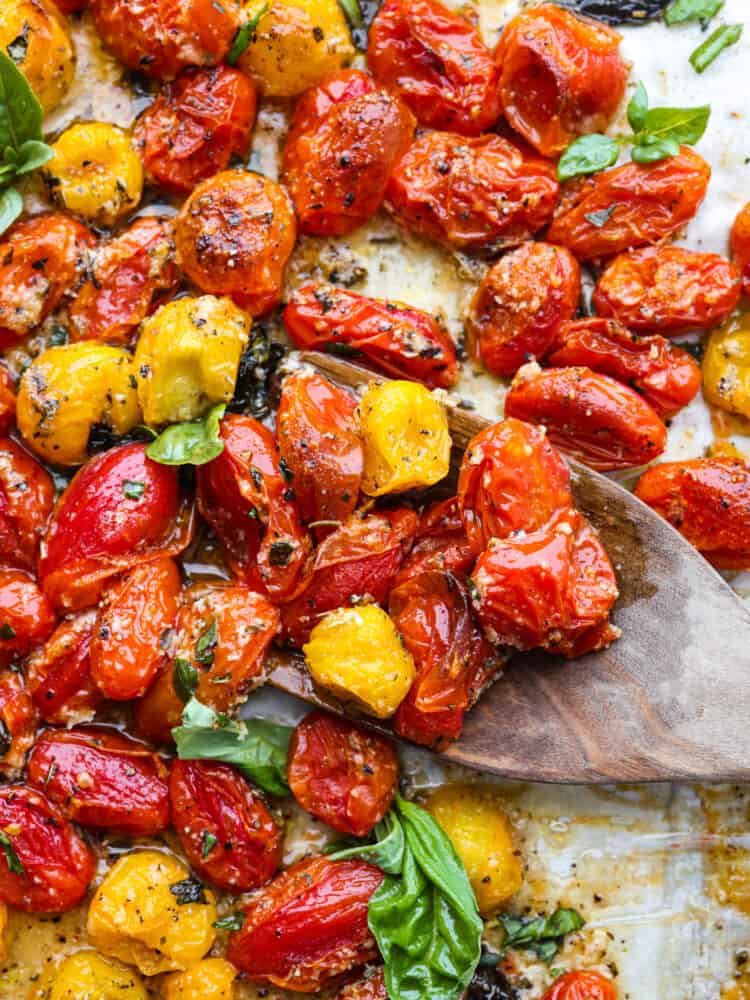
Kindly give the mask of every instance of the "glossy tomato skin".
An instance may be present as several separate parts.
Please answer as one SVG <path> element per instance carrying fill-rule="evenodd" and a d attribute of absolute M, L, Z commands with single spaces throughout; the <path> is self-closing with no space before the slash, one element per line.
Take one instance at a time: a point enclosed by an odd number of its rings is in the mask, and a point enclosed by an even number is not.
<path fill-rule="evenodd" d="M 630 251 L 617 256 L 600 277 L 593 296 L 593 303 L 598 314 L 617 318 L 635 332 L 660 332 L 672 335 L 692 328 L 709 329 L 720 324 L 736 308 L 741 292 L 740 272 L 727 260 L 716 254 L 695 251 L 680 247 L 666 245 Z"/>
<path fill-rule="evenodd" d="M 549 241 L 566 247 L 581 261 L 611 256 L 626 250 L 654 243 L 681 228 L 694 217 L 703 200 L 711 174 L 710 164 L 688 147 L 681 147 L 679 155 L 648 165 L 626 163 L 588 178 L 563 185 L 559 209 L 547 233 Z M 596 213 L 609 213 L 604 225 L 597 225 Z"/>
<path fill-rule="evenodd" d="M 741 459 L 717 457 L 659 464 L 647 470 L 637 484 L 636 495 L 679 530 L 712 564 L 721 569 L 745 569 L 750 567 L 750 465 Z"/>
<path fill-rule="evenodd" d="M 546 364 L 556 367 L 585 366 L 596 372 L 612 377 L 638 391 L 649 403 L 660 417 L 665 420 L 673 416 L 694 398 L 701 385 L 701 369 L 689 353 L 659 335 L 642 336 L 632 333 L 616 320 L 599 317 L 590 317 L 565 324 L 560 330 L 552 351 L 546 356 Z"/>
<path fill-rule="evenodd" d="M 551 3 L 544 3 L 516 16 L 504 27 L 495 51 L 495 57 L 499 72 L 499 92 L 503 113 L 510 125 L 544 156 L 557 157 L 580 134 L 604 131 L 622 100 L 628 75 L 628 66 L 619 54 L 620 35 L 600 22 L 581 18 Z"/>
<path fill-rule="evenodd" d="M 193 528 L 192 509 L 181 493 L 177 469 L 157 463 L 147 458 L 144 445 L 139 443 L 116 447 L 91 459 L 75 476 L 59 501 L 42 548 L 38 571 L 43 588 L 54 605 L 67 611 L 93 605 L 97 602 L 106 584 L 115 576 L 154 559 L 177 554 L 189 543 Z M 124 483 L 136 483 L 145 487 L 139 497 L 127 497 Z"/>
<path fill-rule="evenodd" d="M 283 635 L 288 642 L 299 647 L 306 642 L 313 627 L 327 612 L 365 598 L 380 604 L 386 599 L 389 589 L 416 532 L 418 523 L 417 515 L 406 507 L 372 513 L 364 516 L 355 514 L 324 539 L 315 552 L 311 577 L 307 586 L 297 598 L 282 609 Z"/>
<path fill-rule="evenodd" d="M 455 133 L 431 132 L 418 138 L 398 163 L 390 178 L 386 193 L 386 205 L 405 227 L 448 248 L 470 253 L 491 253 L 526 241 L 551 221 L 559 190 L 553 166 L 496 134 L 467 139 Z"/>
<path fill-rule="evenodd" d="M 544 995 L 543 1000 L 617 1000 L 617 990 L 613 982 L 596 972 L 584 971 L 574 971 L 565 973 L 557 978 Z"/>
<path fill-rule="evenodd" d="M 743 294 L 750 295 L 750 201 L 740 211 L 734 220 L 730 235 L 730 247 L 732 260 L 741 273 Z"/>
<path fill-rule="evenodd" d="M 16 660 L 20 660 L 48 638 L 54 629 L 56 620 L 54 610 L 28 570 L 0 567 L 0 668 Z"/>
<path fill-rule="evenodd" d="M 174 194 L 187 194 L 200 182 L 227 168 L 232 155 L 244 156 L 248 148 L 257 108 L 257 90 L 250 78 L 240 71 L 225 65 L 208 68 L 191 68 L 184 70 L 174 82 L 168 85 L 144 113 L 136 125 L 135 136 L 147 174 L 164 189 Z"/>
<path fill-rule="evenodd" d="M 507 415 L 546 427 L 551 443 L 568 455 L 597 470 L 608 471 L 642 465 L 661 455 L 666 445 L 666 428 L 648 402 L 634 390 L 611 378 L 580 367 L 541 370 L 530 364 L 519 371 L 506 398 L 505 411 Z"/>
<path fill-rule="evenodd" d="M 558 511 L 573 504 L 568 467 L 548 439 L 544 429 L 507 417 L 503 421 L 480 432 L 468 444 L 460 470 L 457 491 L 458 509 L 463 519 L 469 543 L 475 555 L 480 555 L 493 537 L 502 538 L 514 533 L 533 531 L 545 524 Z"/>
<path fill-rule="evenodd" d="M 94 682 L 105 698 L 124 701 L 143 696 L 166 659 L 168 635 L 176 617 L 181 587 L 179 571 L 173 560 L 166 558 L 140 565 L 112 583 L 104 592 L 95 625 L 90 649 L 91 673 Z"/>
<path fill-rule="evenodd" d="M 13 380 L 8 370 L 0 363 L 0 436 L 5 436 L 10 432 L 15 423 L 16 400 L 15 385 Z"/>
<path fill-rule="evenodd" d="M 24 764 L 26 753 L 34 743 L 38 720 L 38 715 L 27 689 L 22 674 L 12 669 L 1 669 L 0 674 L 0 773 L 7 778 L 18 773 Z"/>
<path fill-rule="evenodd" d="M 73 617 L 63 620 L 47 641 L 30 656 L 26 666 L 28 688 L 39 714 L 47 723 L 70 725 L 91 720 L 102 697 L 92 680 L 90 666 L 90 645 L 96 616 L 94 611 L 85 611 Z"/>
<path fill-rule="evenodd" d="M 496 375 L 513 375 L 525 361 L 543 356 L 552 344 L 561 326 L 575 315 L 580 295 L 580 269 L 574 257 L 566 249 L 541 242 L 527 242 L 503 256 L 490 268 L 473 297 L 467 318 L 470 352 Z"/>
<path fill-rule="evenodd" d="M 455 345 L 450 337 L 428 313 L 407 306 L 367 297 L 327 284 L 308 283 L 294 290 L 283 313 L 284 324 L 297 347 L 307 350 L 322 350 L 331 353 L 362 355 L 364 359 L 393 377 L 420 381 L 431 388 L 450 388 L 459 376 Z"/>
<path fill-rule="evenodd" d="M 29 758 L 27 768 L 28 781 L 47 796 L 70 819 L 87 828 L 121 831 L 130 836 L 152 836 L 165 830 L 169 822 L 169 800 L 166 765 L 149 747 L 111 728 L 99 725 L 62 730 L 45 730 L 37 740 Z"/>
<path fill-rule="evenodd" d="M 50 475 L 25 449 L 9 438 L 0 439 L 0 551 L 3 564 L 34 570 L 36 563 L 41 539 L 52 512 L 54 501 L 54 487 Z"/>
<path fill-rule="evenodd" d="M 358 499 L 363 466 L 363 449 L 354 418 L 356 403 L 354 397 L 319 373 L 311 371 L 300 371 L 287 376 L 283 384 L 276 420 L 276 429 L 281 457 L 293 474 L 292 486 L 301 516 L 305 523 L 326 520 L 342 521 L 354 512 Z"/>
<path fill-rule="evenodd" d="M 228 959 L 252 981 L 266 982 L 301 992 L 316 992 L 336 977 L 376 957 L 377 949 L 367 924 L 367 909 L 370 898 L 382 882 L 383 872 L 364 861 L 331 861 L 322 857 L 315 857 L 300 862 L 283 872 L 267 886 L 254 895 L 244 908 L 245 920 L 242 929 L 230 935 Z"/>
<path fill-rule="evenodd" d="M 376 91 L 377 87 L 371 75 L 361 70 L 343 69 L 327 76 L 315 86 L 310 88 L 299 97 L 294 109 L 294 127 L 306 131 L 314 127 L 331 109 L 334 105 L 350 101 Z"/>
<path fill-rule="evenodd" d="M 69 309 L 72 340 L 97 340 L 109 343 L 129 343 L 142 320 L 178 287 L 179 276 L 175 261 L 174 231 L 171 221 L 154 217 L 144 217 L 134 221 L 130 226 L 100 248 L 93 258 L 91 273 L 78 292 Z"/>
<path fill-rule="evenodd" d="M 95 873 L 95 860 L 90 850 L 56 806 L 37 790 L 21 784 L 0 786 L 0 827 L 10 839 L 12 847 L 24 869 L 24 875 L 9 871 L 6 860 L 0 861 L 0 900 L 15 908 L 34 913 L 59 914 L 70 910 L 82 900 Z"/>
<path fill-rule="evenodd" d="M 484 44 L 476 28 L 467 20 L 435 0 L 385 0 L 370 28 L 367 57 L 369 66 L 379 84 L 398 92 L 422 124 L 432 128 L 449 130 L 474 137 L 489 129 L 498 119 L 500 111 L 496 69 L 490 52 Z"/>
<path fill-rule="evenodd" d="M 315 711 L 306 716 L 296 727 L 290 743 L 287 770 L 289 785 L 296 800 L 307 812 L 341 833 L 357 837 L 367 836 L 387 812 L 397 790 L 399 770 L 396 752 L 392 743 L 384 737 L 363 729 L 348 720 L 320 711 Z"/>
<path fill-rule="evenodd" d="M 394 582 L 396 587 L 422 572 L 435 571 L 450 573 L 460 578 L 466 575 L 472 567 L 475 557 L 467 536 L 456 496 L 436 502 L 428 506 L 421 515 L 413 546 L 403 562 Z"/>
<path fill-rule="evenodd" d="M 197 470 L 197 499 L 200 512 L 222 542 L 228 562 L 236 575 L 250 586 L 267 592 L 271 599 L 278 602 L 289 601 L 304 586 L 311 541 L 301 522 L 292 482 L 281 468 L 277 444 L 270 431 L 253 418 L 231 414 L 222 419 L 220 432 L 225 445 L 222 454 Z"/>

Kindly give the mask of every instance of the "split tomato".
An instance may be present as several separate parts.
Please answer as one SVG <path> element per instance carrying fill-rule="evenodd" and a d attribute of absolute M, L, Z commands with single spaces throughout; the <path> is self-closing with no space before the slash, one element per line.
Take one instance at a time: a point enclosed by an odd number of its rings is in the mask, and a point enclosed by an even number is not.
<path fill-rule="evenodd" d="M 41 717 L 49 723 L 70 725 L 91 720 L 102 697 L 91 678 L 90 659 L 90 646 L 96 615 L 92 609 L 63 620 L 47 641 L 30 656 L 26 664 L 27 684 L 35 705 Z"/>
<path fill-rule="evenodd" d="M 473 565 L 475 555 L 470 545 L 456 496 L 428 505 L 421 515 L 414 543 L 395 579 L 394 584 L 396 587 L 422 572 L 437 571 L 454 574 L 460 578 L 466 575 Z"/>
<path fill-rule="evenodd" d="M 56 621 L 54 610 L 30 573 L 25 570 L 0 567 L 0 668 L 16 660 L 20 660 L 50 636 L 54 629 Z"/>
<path fill-rule="evenodd" d="M 11 669 L 1 669 L 0 674 L 0 772 L 6 777 L 20 771 L 24 764 L 26 753 L 34 743 L 38 720 L 38 715 L 28 691 L 22 674 Z"/>
<path fill-rule="evenodd" d="M 33 570 L 36 565 L 40 543 L 53 509 L 54 499 L 54 487 L 50 475 L 28 452 L 12 439 L 0 439 L 0 551 L 3 564 Z"/>

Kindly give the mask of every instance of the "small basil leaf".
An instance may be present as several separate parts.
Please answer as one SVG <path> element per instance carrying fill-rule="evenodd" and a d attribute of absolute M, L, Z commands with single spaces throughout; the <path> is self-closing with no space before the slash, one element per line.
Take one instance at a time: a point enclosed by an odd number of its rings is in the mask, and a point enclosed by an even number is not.
<path fill-rule="evenodd" d="M 634 132 L 640 131 L 644 126 L 649 107 L 649 100 L 645 87 L 641 81 L 639 81 L 635 91 L 627 107 L 627 117 L 630 125 Z"/>
<path fill-rule="evenodd" d="M 585 214 L 584 218 L 597 228 L 601 228 L 607 223 L 618 206 L 619 203 L 615 202 L 606 208 L 590 213 Z"/>
<path fill-rule="evenodd" d="M 584 921 L 580 914 L 576 910 L 569 908 L 560 908 L 554 912 L 547 922 L 546 930 L 548 934 L 555 936 L 561 936 L 581 929 L 584 925 Z"/>
<path fill-rule="evenodd" d="M 388 874 L 397 875 L 402 871 L 405 843 L 405 838 L 403 828 L 396 814 L 391 810 L 376 826 L 374 830 L 375 842 L 355 845 L 336 850 L 329 854 L 330 860 L 342 860 L 356 858 L 372 863 Z"/>
<path fill-rule="evenodd" d="M 140 500 L 145 492 L 145 482 L 127 480 L 123 480 L 122 487 L 123 494 L 127 499 Z"/>
<path fill-rule="evenodd" d="M 173 668 L 173 687 L 175 692 L 183 704 L 187 704 L 193 697 L 198 686 L 199 678 L 197 669 L 187 660 L 178 657 L 174 659 Z"/>
<path fill-rule="evenodd" d="M 338 0 L 340 6 L 351 26 L 355 28 L 363 27 L 363 18 L 362 11 L 359 0 Z"/>
<path fill-rule="evenodd" d="M 697 21 L 708 22 L 719 12 L 724 5 L 725 0 L 674 0 L 667 9 L 664 16 L 665 23 L 669 26 L 682 23 Z"/>
<path fill-rule="evenodd" d="M 0 192 L 0 234 L 4 233 L 16 220 L 20 215 L 23 209 L 23 200 L 20 194 L 13 188 L 9 188 L 4 191 Z"/>
<path fill-rule="evenodd" d="M 5 855 L 8 870 L 12 873 L 25 876 L 25 870 L 13 846 L 11 837 L 3 831 L 0 831 L 0 845 Z"/>
<path fill-rule="evenodd" d="M 647 164 L 659 161 L 679 154 L 680 148 L 679 143 L 672 139 L 663 139 L 644 145 L 635 145 L 631 151 L 631 158 L 636 162 L 642 164 Z"/>
<path fill-rule="evenodd" d="M 226 62 L 230 65 L 235 66 L 253 39 L 261 19 L 269 10 L 268 4 L 264 4 L 256 14 L 238 28 L 233 40 L 230 50 L 226 58 Z"/>
<path fill-rule="evenodd" d="M 11 640 L 16 637 L 16 633 L 12 626 L 6 622 L 0 625 L 0 640 Z"/>
<path fill-rule="evenodd" d="M 16 168 L 16 176 L 20 176 L 32 172 L 51 160 L 54 156 L 54 151 L 46 143 L 36 140 L 28 140 L 22 144 L 18 151 L 18 164 Z"/>
<path fill-rule="evenodd" d="M 557 177 L 559 181 L 566 181 L 578 176 L 588 175 L 606 169 L 615 163 L 619 154 L 619 145 L 615 140 L 608 136 L 597 134 L 590 134 L 579 138 L 569 145 L 559 160 L 557 168 Z"/>
<path fill-rule="evenodd" d="M 711 110 L 709 105 L 692 108 L 653 108 L 647 112 L 641 133 L 636 137 L 638 145 L 650 145 L 662 140 L 672 140 L 678 144 L 696 144 L 706 132 Z"/>
<path fill-rule="evenodd" d="M 146 455 L 154 461 L 167 465 L 202 465 L 208 463 L 224 451 L 224 443 L 219 434 L 220 421 L 225 411 L 225 404 L 220 404 L 213 407 L 203 420 L 174 424 L 168 427 L 153 441 L 146 447 Z"/>
<path fill-rule="evenodd" d="M 41 140 L 43 113 L 41 105 L 35 96 L 24 75 L 17 67 L 14 60 L 0 47 L 0 150 L 9 147 L 17 151 L 29 140 Z"/>
<path fill-rule="evenodd" d="M 557 953 L 565 935 L 578 930 L 584 925 L 584 920 L 575 909 L 562 908 L 555 911 L 550 917 L 540 916 L 529 919 L 522 919 L 505 914 L 501 914 L 498 919 L 505 932 L 503 950 L 511 948 L 531 951 L 548 964 Z"/>
<path fill-rule="evenodd" d="M 206 860 L 209 856 L 211 852 L 218 842 L 217 837 L 208 831 L 204 831 L 202 837 L 202 841 L 201 856 L 202 860 Z"/>
<path fill-rule="evenodd" d="M 725 49 L 737 43 L 742 35 L 743 29 L 743 24 L 734 24 L 732 25 L 724 25 L 718 28 L 697 48 L 690 55 L 689 60 L 696 72 L 703 73 Z"/>
<path fill-rule="evenodd" d="M 212 665 L 214 660 L 214 652 L 218 642 L 218 631 L 217 620 L 213 618 L 206 630 L 201 634 L 196 643 L 195 648 L 195 658 L 203 665 L 208 667 Z"/>
<path fill-rule="evenodd" d="M 245 913 L 238 911 L 227 915 L 219 919 L 213 923 L 213 928 L 235 931 L 241 930 L 245 920 Z"/>

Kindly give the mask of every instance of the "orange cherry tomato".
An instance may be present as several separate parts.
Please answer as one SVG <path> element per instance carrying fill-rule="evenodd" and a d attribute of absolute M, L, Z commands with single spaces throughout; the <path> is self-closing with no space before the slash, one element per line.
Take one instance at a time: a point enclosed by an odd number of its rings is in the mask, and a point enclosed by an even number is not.
<path fill-rule="evenodd" d="M 71 340 L 97 340 L 109 343 L 126 343 L 130 341 L 141 321 L 177 288 L 179 276 L 175 261 L 174 231 L 170 220 L 143 216 L 114 238 L 100 247 L 93 259 L 91 275 L 82 286 L 70 306 Z"/>
<path fill-rule="evenodd" d="M 510 125 L 544 156 L 557 157 L 578 135 L 603 131 L 616 112 L 624 94 L 629 69 L 619 52 L 621 35 L 598 21 L 581 18 L 551 3 L 544 3 L 517 15 L 503 28 L 495 53 L 499 74 L 499 92 L 503 112 Z"/>
<path fill-rule="evenodd" d="M 68 725 L 91 721 L 102 696 L 91 679 L 89 650 L 96 616 L 94 611 L 85 611 L 73 617 L 63 620 L 47 641 L 30 656 L 26 664 L 27 684 L 34 703 L 41 717 L 49 723 Z"/>
<path fill-rule="evenodd" d="M 559 210 L 547 233 L 548 241 L 567 247 L 581 261 L 614 255 L 628 249 L 656 242 L 680 229 L 694 217 L 705 195 L 711 173 L 710 164 L 688 147 L 682 147 L 679 155 L 648 165 L 627 163 L 587 178 L 563 185 Z"/>
<path fill-rule="evenodd" d="M 750 201 L 740 211 L 734 221 L 730 236 L 730 245 L 732 260 L 741 273 L 744 295 L 750 295 Z"/>
<path fill-rule="evenodd" d="M 740 459 L 717 457 L 659 464 L 647 470 L 636 485 L 636 495 L 655 510 L 685 536 L 718 569 L 750 569 L 750 464 Z"/>
<path fill-rule="evenodd" d="M 15 423 L 16 399 L 15 386 L 14 381 L 9 372 L 1 363 L 0 366 L 0 436 L 8 435 Z"/>
<path fill-rule="evenodd" d="M 414 544 L 405 559 L 394 581 L 396 587 L 422 572 L 437 571 L 454 574 L 460 578 L 466 575 L 473 565 L 475 555 L 471 548 L 456 497 L 451 497 L 443 501 L 436 502 L 427 507 L 421 515 Z"/>
<path fill-rule="evenodd" d="M 501 257 L 488 271 L 473 297 L 467 318 L 470 352 L 496 375 L 513 375 L 525 361 L 543 356 L 552 344 L 561 326 L 575 315 L 580 295 L 580 269 L 575 259 L 566 249 L 541 242 L 527 242 Z"/>
<path fill-rule="evenodd" d="M 53 632 L 56 622 L 54 610 L 30 573 L 24 570 L 0 567 L 0 667 L 4 667 L 15 660 L 20 660 L 48 638 Z"/>
<path fill-rule="evenodd" d="M 184 705 L 173 688 L 173 666 L 169 664 L 162 668 L 144 696 L 135 703 L 133 714 L 134 728 L 139 736 L 153 744 L 168 745 L 173 742 L 172 729 L 180 726 Z"/>
<path fill-rule="evenodd" d="M 478 135 L 491 127 L 500 115 L 497 72 L 491 53 L 484 44 L 478 31 L 468 20 L 434 0 L 385 0 L 370 28 L 367 56 L 369 66 L 379 84 L 397 91 L 422 124 L 471 136 Z"/>
<path fill-rule="evenodd" d="M 232 155 L 245 156 L 256 114 L 257 90 L 251 79 L 237 69 L 222 65 L 206 69 L 189 67 L 174 82 L 168 85 L 139 119 L 134 133 L 147 174 L 166 190 L 178 194 L 187 194 L 200 182 L 227 168 Z"/>
<path fill-rule="evenodd" d="M 228 959 L 252 981 L 266 982 L 300 992 L 316 992 L 336 977 L 366 963 L 377 956 L 377 948 L 367 923 L 368 902 L 383 880 L 383 873 L 372 865 L 359 860 L 331 861 L 322 856 L 300 861 L 276 877 L 269 885 L 255 893 L 244 907 L 245 919 L 242 929 L 230 934 Z"/>
<path fill-rule="evenodd" d="M 546 363 L 555 367 L 585 366 L 596 372 L 610 376 L 638 391 L 649 403 L 660 417 L 665 420 L 673 416 L 694 398 L 701 385 L 701 368 L 689 354 L 659 335 L 641 336 L 632 333 L 616 320 L 597 317 L 591 317 L 563 325 L 551 353 L 547 354 Z"/>
<path fill-rule="evenodd" d="M 617 1000 L 617 990 L 612 981 L 595 972 L 581 972 L 576 971 L 566 973 L 558 977 L 550 988 L 544 995 L 543 1000 Z"/>
<path fill-rule="evenodd" d="M 430 314 L 404 305 L 366 297 L 331 285 L 308 283 L 293 292 L 283 313 L 283 321 L 295 345 L 304 350 L 321 350 L 346 356 L 360 356 L 386 373 L 398 378 L 408 378 L 422 382 L 431 388 L 449 388 L 459 376 L 455 345 L 449 335 Z"/>
<path fill-rule="evenodd" d="M 505 415 L 546 426 L 551 442 L 563 452 L 595 469 L 606 471 L 643 465 L 658 457 L 666 447 L 666 428 L 648 402 L 634 390 L 607 376 L 596 373 L 585 367 L 577 367 L 541 370 L 530 365 L 519 371 L 505 400 Z"/>
<path fill-rule="evenodd" d="M 289 786 L 297 802 L 309 813 L 339 832 L 357 837 L 365 837 L 386 814 L 397 791 L 399 768 L 397 754 L 391 740 L 363 729 L 348 720 L 320 711 L 316 711 L 307 715 L 295 728 L 290 745 L 287 766 Z"/>
<path fill-rule="evenodd" d="M 377 88 L 371 74 L 360 70 L 344 69 L 327 75 L 320 83 L 304 92 L 299 98 L 295 106 L 293 120 L 294 128 L 309 132 L 329 112 L 334 105 L 350 101 L 354 99 L 374 92 Z"/>
<path fill-rule="evenodd" d="M 54 501 L 54 486 L 51 478 L 44 468 L 26 451 L 12 439 L 0 439 L 0 550 L 3 564 L 31 569 L 35 567 L 41 539 L 52 512 Z"/>
<path fill-rule="evenodd" d="M 238 305 L 254 316 L 260 316 L 276 307 L 280 301 L 285 267 L 295 245 L 296 225 L 292 204 L 286 190 L 276 182 L 253 172 L 228 170 L 209 178 L 198 185 L 182 207 L 176 219 L 176 241 L 178 260 L 188 277 L 205 293 L 231 296 Z"/>
<path fill-rule="evenodd" d="M 38 715 L 32 700 L 27 690 L 22 674 L 12 669 L 1 669 L 0 674 L 0 773 L 7 778 L 17 773 L 23 766 L 27 752 L 35 742 L 38 720 Z"/>
<path fill-rule="evenodd" d="M 336 1000 L 388 1000 L 387 991 L 385 985 L 383 968 L 379 968 L 371 975 L 367 977 L 346 985 L 337 995 Z"/>

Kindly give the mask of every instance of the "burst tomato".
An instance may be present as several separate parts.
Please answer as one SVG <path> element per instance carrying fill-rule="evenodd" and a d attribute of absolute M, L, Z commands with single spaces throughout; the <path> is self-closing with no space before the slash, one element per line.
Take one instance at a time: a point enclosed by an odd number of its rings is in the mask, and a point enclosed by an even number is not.
<path fill-rule="evenodd" d="M 8 435 L 15 423 L 16 400 L 15 387 L 14 382 L 8 370 L 0 363 L 0 436 Z"/>
<path fill-rule="evenodd" d="M 26 666 L 28 687 L 37 710 L 44 720 L 51 723 L 70 725 L 91 720 L 102 697 L 91 679 L 89 650 L 96 616 L 94 611 L 86 611 L 62 622 L 43 645 L 30 656 Z"/>
<path fill-rule="evenodd" d="M 470 546 L 456 496 L 429 505 L 421 515 L 414 544 L 404 561 L 394 581 L 396 587 L 422 572 L 438 571 L 462 577 L 471 569 L 475 556 Z"/>
<path fill-rule="evenodd" d="M 617 990 L 612 981 L 595 972 L 573 971 L 564 974 L 558 977 L 544 995 L 543 1000 L 617 1000 Z"/>
<path fill-rule="evenodd" d="M 389 1000 L 385 985 L 383 968 L 379 968 L 371 975 L 346 985 L 337 995 L 336 1000 Z"/>
<path fill-rule="evenodd" d="M 741 273 L 744 295 L 750 295 L 750 201 L 740 211 L 734 221 L 730 236 L 730 245 L 732 260 Z"/>
<path fill-rule="evenodd" d="M 322 857 L 314 857 L 300 862 L 283 872 L 267 886 L 255 894 L 244 908 L 245 920 L 242 929 L 230 935 L 228 959 L 251 979 L 302 992 L 316 992 L 336 977 L 376 957 L 377 949 L 367 923 L 368 902 L 383 880 L 382 871 L 363 861 L 331 861 Z"/>
<path fill-rule="evenodd" d="M 26 753 L 34 743 L 38 719 L 37 713 L 21 674 L 13 670 L 3 669 L 0 673 L 0 772 L 6 777 L 20 770 L 23 766 Z"/>
<path fill-rule="evenodd" d="M 32 456 L 12 439 L 0 439 L 0 550 L 4 564 L 31 569 L 35 567 L 41 539 L 53 509 L 54 499 L 54 486 L 48 473 Z"/>
<path fill-rule="evenodd" d="M 330 110 L 334 106 L 374 92 L 377 88 L 369 73 L 358 70 L 346 69 L 331 73 L 315 86 L 311 87 L 301 95 L 294 108 L 294 127 L 307 131 L 314 127 Z"/>
<path fill-rule="evenodd" d="M 459 376 L 455 345 L 448 334 L 433 317 L 423 311 L 399 304 L 367 297 L 331 285 L 310 283 L 295 289 L 283 313 L 284 323 L 295 345 L 304 350 L 322 350 L 334 354 L 359 355 L 385 372 L 397 378 L 408 378 L 422 382 L 431 388 L 449 388 Z"/>
<path fill-rule="evenodd" d="M 505 400 L 506 415 L 546 426 L 551 442 L 562 451 L 595 469 L 606 471 L 642 465 L 659 456 L 666 446 L 666 428 L 648 402 L 634 390 L 609 377 L 581 367 L 541 370 L 530 364 L 519 371 Z"/>
<path fill-rule="evenodd" d="M 55 626 L 54 610 L 30 573 L 24 570 L 0 567 L 0 667 L 5 666 L 14 660 L 21 659 L 50 636 Z"/>

